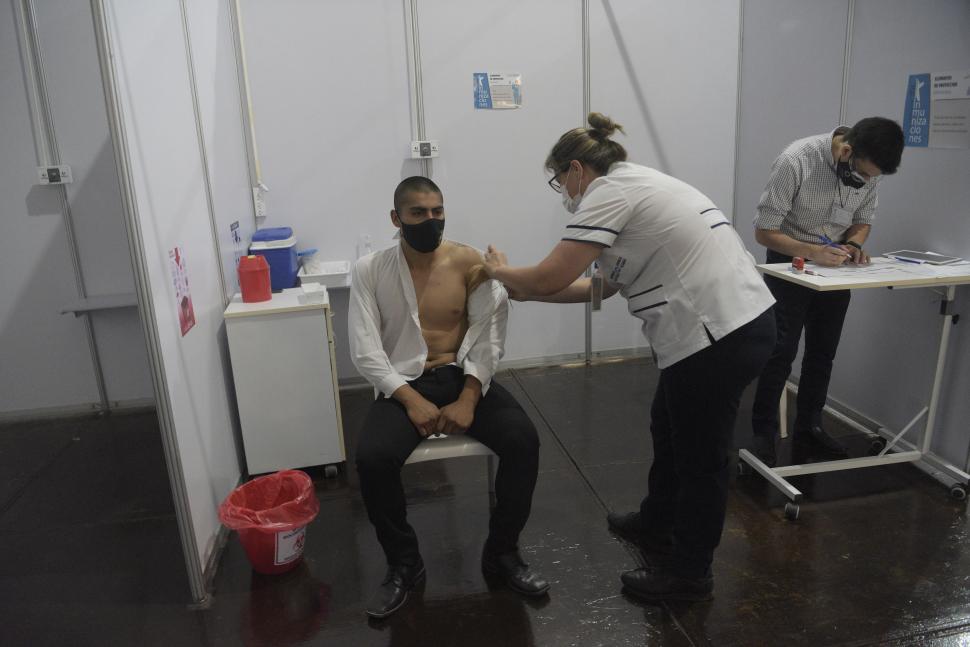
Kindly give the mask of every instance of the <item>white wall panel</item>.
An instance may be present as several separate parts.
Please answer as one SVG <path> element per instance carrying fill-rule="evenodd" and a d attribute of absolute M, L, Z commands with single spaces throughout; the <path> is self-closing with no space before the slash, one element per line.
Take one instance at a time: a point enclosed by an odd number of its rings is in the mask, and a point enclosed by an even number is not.
<path fill-rule="evenodd" d="M 186 42 L 179 1 L 117 0 L 107 3 L 109 27 L 133 182 L 133 186 L 154 313 L 151 325 L 156 329 L 165 383 L 159 386 L 167 392 L 200 563 L 204 563 L 218 529 L 217 506 L 237 483 L 240 471 L 220 342 L 224 296 L 218 277 L 218 255 L 210 227 L 186 53 Z M 184 251 L 197 325 L 183 337 L 180 333 L 168 252 L 178 245 Z"/>
<path fill-rule="evenodd" d="M 846 325 L 831 393 L 870 416 L 898 428 L 927 403 L 942 320 L 938 313 L 938 297 L 927 290 L 887 293 L 867 290 L 856 292 Z M 847 122 L 880 114 L 902 123 L 908 74 L 970 68 L 970 4 L 957 0 L 934 0 L 927 2 L 856 0 L 847 104 Z M 868 246 L 875 253 L 901 248 L 928 249 L 970 258 L 970 149 L 905 148 L 898 174 L 886 178 L 880 186 L 879 207 Z M 952 332 L 934 450 L 960 467 L 965 463 L 970 432 L 970 363 L 970 335 L 962 321 Z M 970 291 L 965 286 L 957 292 L 958 312 L 969 313 Z"/>
<path fill-rule="evenodd" d="M 562 208 L 560 197 L 548 188 L 542 162 L 562 132 L 581 124 L 582 98 L 581 17 L 579 2 L 565 3 L 548 0 L 524 3 L 511 0 L 479 4 L 433 0 L 418 3 L 427 137 L 440 140 L 441 157 L 433 162 L 433 177 L 444 193 L 448 223 L 446 236 L 483 248 L 491 242 L 507 253 L 512 264 L 533 264 L 542 259 L 561 237 L 569 215 Z M 517 304 L 511 309 L 506 358 L 512 360 L 584 351 L 584 315 L 582 305 Z M 506 72 L 522 74 L 522 108 L 517 110 L 477 110 L 473 109 L 473 72 Z"/>
<path fill-rule="evenodd" d="M 842 88 L 842 76 L 848 4 L 847 0 L 823 0 L 811 2 L 796 0 L 744 0 L 743 48 L 741 80 L 741 105 L 739 126 L 735 227 L 759 262 L 764 262 L 765 249 L 755 242 L 753 225 L 758 201 L 767 181 L 773 161 L 790 142 L 801 138 L 833 130 L 838 125 Z"/>
<path fill-rule="evenodd" d="M 729 216 L 732 209 L 737 78 L 739 2 L 713 2 L 698 0 L 674 3 L 661 1 L 601 0 L 590 2 L 591 16 L 591 109 L 607 114 L 625 127 L 627 137 L 618 134 L 615 138 L 627 148 L 630 161 L 650 166 L 688 182 L 704 192 Z M 637 320 L 628 314 L 625 301 L 616 296 L 600 313 L 594 314 L 593 342 L 596 350 L 631 347 L 645 344 Z"/>
<path fill-rule="evenodd" d="M 293 226 L 301 248 L 318 247 L 318 258 L 355 260 L 358 234 L 371 234 L 375 250 L 391 245 L 388 215 L 393 189 L 403 177 L 419 172 L 418 164 L 405 161 L 410 143 L 409 101 L 402 3 L 398 0 L 317 2 L 307 0 L 247 1 L 241 7 L 254 108 L 257 141 L 264 180 L 270 191 L 266 196 L 269 214 L 262 226 Z"/>
<path fill-rule="evenodd" d="M 108 128 L 101 74 L 97 56 L 90 5 L 72 0 L 51 0 L 34 3 L 40 47 L 45 63 L 47 85 L 61 162 L 71 165 L 75 182 L 66 186 L 86 291 L 89 296 L 134 293 L 134 287 L 116 165 Z M 126 308 L 121 310 L 96 312 L 91 315 L 109 401 L 145 400 L 153 397 L 146 350 L 137 308 Z"/>
<path fill-rule="evenodd" d="M 99 400 L 83 322 L 70 316 L 59 316 L 60 309 L 77 298 L 74 274 L 61 213 L 59 188 L 34 186 L 36 159 L 13 3 L 0 3 L 0 142 L 0 304 L 0 412 L 22 411 L 42 408 L 81 405 Z"/>
<path fill-rule="evenodd" d="M 239 222 L 238 233 L 243 241 L 241 248 L 244 252 L 256 226 L 250 186 L 241 94 L 238 78 L 229 0 L 195 0 L 186 4 L 199 103 L 203 128 L 217 237 L 228 297 L 238 291 L 235 250 L 230 228 L 233 223 Z"/>

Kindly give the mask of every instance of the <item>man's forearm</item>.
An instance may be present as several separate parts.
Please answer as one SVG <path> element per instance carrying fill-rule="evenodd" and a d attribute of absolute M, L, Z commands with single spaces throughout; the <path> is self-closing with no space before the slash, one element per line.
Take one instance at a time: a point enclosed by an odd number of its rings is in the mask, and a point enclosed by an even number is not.
<path fill-rule="evenodd" d="M 468 403 L 473 407 L 477 405 L 481 398 L 482 390 L 482 383 L 476 378 L 470 375 L 466 375 L 464 385 L 458 399 Z"/>
<path fill-rule="evenodd" d="M 854 243 L 861 247 L 863 246 L 868 237 L 871 230 L 871 225 L 865 224 L 852 224 L 846 232 L 844 239 L 845 243 Z"/>
<path fill-rule="evenodd" d="M 778 230 L 756 229 L 756 241 L 760 244 L 776 252 L 789 256 L 813 259 L 821 246 L 797 240 L 785 234 Z"/>
<path fill-rule="evenodd" d="M 414 402 L 424 398 L 421 394 L 408 384 L 404 384 L 392 393 L 391 397 L 407 407 Z"/>

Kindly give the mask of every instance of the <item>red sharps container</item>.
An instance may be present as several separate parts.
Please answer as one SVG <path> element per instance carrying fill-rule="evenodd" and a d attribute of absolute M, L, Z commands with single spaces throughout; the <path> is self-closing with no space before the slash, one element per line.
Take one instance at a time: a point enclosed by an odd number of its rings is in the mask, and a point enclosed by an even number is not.
<path fill-rule="evenodd" d="M 238 266 L 238 278 L 243 301 L 249 303 L 267 301 L 271 299 L 271 287 L 270 268 L 265 258 L 260 255 L 249 255 L 241 257 Z"/>

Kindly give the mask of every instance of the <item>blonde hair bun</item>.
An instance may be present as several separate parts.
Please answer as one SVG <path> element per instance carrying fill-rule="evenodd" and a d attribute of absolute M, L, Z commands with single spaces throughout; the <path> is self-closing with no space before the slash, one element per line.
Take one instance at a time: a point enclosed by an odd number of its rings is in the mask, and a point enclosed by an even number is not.
<path fill-rule="evenodd" d="M 625 134 L 622 126 L 614 122 L 610 117 L 598 112 L 590 112 L 587 119 L 590 126 L 590 134 L 596 137 L 603 138 L 607 138 L 611 136 L 618 130 Z"/>

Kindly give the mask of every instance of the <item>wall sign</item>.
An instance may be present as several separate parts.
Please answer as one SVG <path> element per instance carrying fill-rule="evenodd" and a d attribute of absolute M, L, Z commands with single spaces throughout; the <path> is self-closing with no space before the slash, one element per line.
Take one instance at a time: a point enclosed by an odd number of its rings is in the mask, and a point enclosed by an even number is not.
<path fill-rule="evenodd" d="M 904 115 L 905 146 L 939 148 L 970 148 L 970 70 L 911 74 L 907 86 Z"/>
<path fill-rule="evenodd" d="M 476 72 L 473 77 L 474 108 L 479 109 L 495 110 L 514 109 L 521 107 L 521 74 L 504 74 L 498 73 Z"/>

